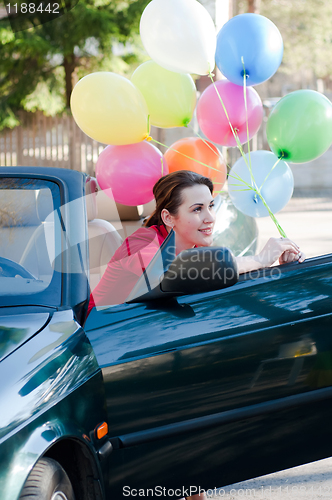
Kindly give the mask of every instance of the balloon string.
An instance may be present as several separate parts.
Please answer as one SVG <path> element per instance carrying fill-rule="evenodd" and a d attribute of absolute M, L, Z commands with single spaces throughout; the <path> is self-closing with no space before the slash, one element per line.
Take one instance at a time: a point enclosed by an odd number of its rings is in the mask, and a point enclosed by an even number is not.
<path fill-rule="evenodd" d="M 256 186 L 253 174 L 252 169 L 250 150 L 250 140 L 249 131 L 248 116 L 247 99 L 246 78 L 246 74 L 243 56 L 241 56 L 241 60 L 243 67 L 243 79 L 244 99 L 245 110 L 246 122 L 247 142 L 248 152 L 249 166 L 249 170 L 251 178 L 252 185 Z"/>
<path fill-rule="evenodd" d="M 260 188 L 258 188 L 253 175 L 252 168 L 250 152 L 249 128 L 248 119 L 247 99 L 246 84 L 246 76 L 247 78 L 243 57 L 241 57 L 241 61 L 243 66 L 243 77 L 244 99 L 246 119 L 247 141 L 248 150 L 249 166 L 249 170 L 252 182 L 254 184 L 253 188 L 255 192 L 260 198 L 268 211 L 270 217 L 275 224 L 281 236 L 287 238 L 286 234 L 280 225 L 272 211 L 270 209 L 261 193 L 262 187 L 270 174 L 279 162 L 281 158 L 279 158 L 272 168 L 268 175 L 267 175 Z"/>
<path fill-rule="evenodd" d="M 229 173 L 229 177 L 231 177 L 241 182 L 248 188 L 243 190 L 250 190 L 255 192 L 259 197 L 268 211 L 270 217 L 276 226 L 278 230 L 280 235 L 285 238 L 287 238 L 285 231 L 283 230 L 275 216 L 267 204 L 264 198 L 261 194 L 260 190 L 259 190 L 252 186 L 241 178 L 239 175 L 234 172 L 234 175 L 230 174 Z M 230 184 L 233 185 L 239 186 L 239 184 Z"/>
<path fill-rule="evenodd" d="M 256 193 L 259 197 L 268 211 L 270 217 L 276 226 L 278 230 L 280 235 L 285 238 L 287 238 L 286 234 L 280 225 L 278 221 L 273 213 L 267 204 L 264 198 L 261 194 L 259 190 L 252 186 L 241 178 L 239 175 L 234 172 L 234 175 L 230 174 L 229 173 L 229 177 L 232 177 L 237 180 L 242 182 L 246 187 L 247 185 L 247 189 L 242 189 L 245 190 L 250 190 Z M 230 184 L 232 185 L 239 186 L 239 184 Z"/>
<path fill-rule="evenodd" d="M 230 127 L 237 144 L 237 146 L 251 174 L 252 183 L 254 183 L 256 188 L 258 189 L 251 171 L 251 165 L 249 165 L 238 136 L 236 129 L 234 129 L 228 115 L 227 110 L 223 102 L 219 92 L 214 82 L 212 74 L 210 70 L 209 76 L 215 89 L 224 111 Z M 249 187 L 254 190 L 256 193 L 256 190 L 253 185 Z M 240 178 L 241 181 L 244 182 L 243 179 Z M 248 125 L 248 121 L 247 119 L 247 123 Z"/>
<path fill-rule="evenodd" d="M 261 190 L 264 184 L 268 178 L 271 173 L 281 160 L 282 159 L 282 155 L 275 163 L 270 171 L 265 178 L 262 184 L 259 189 Z"/>
<path fill-rule="evenodd" d="M 264 205 L 267 209 L 269 213 L 270 217 L 275 224 L 278 230 L 280 235 L 285 238 L 287 238 L 287 236 L 286 234 L 280 225 L 275 216 L 270 209 L 267 204 L 260 192 L 258 192 L 258 194 Z"/>
<path fill-rule="evenodd" d="M 256 189 L 239 176 L 237 173 L 233 172 L 233 174 L 228 174 L 228 178 L 229 177 L 233 178 L 239 181 L 243 184 L 245 185 L 251 190 L 255 192 L 256 192 Z M 232 185 L 241 185 L 239 184 L 229 184 Z"/>
<path fill-rule="evenodd" d="M 286 234 L 280 225 L 278 221 L 273 213 L 267 204 L 259 189 L 257 189 L 242 179 L 239 175 L 234 172 L 233 171 L 233 175 L 229 173 L 228 177 L 231 177 L 239 181 L 246 186 L 247 186 L 247 189 L 242 189 L 245 190 L 250 190 L 254 192 L 257 194 L 263 203 L 265 207 L 268 211 L 270 217 L 276 226 L 278 230 L 280 235 L 285 238 L 287 237 Z M 242 184 L 229 184 L 232 185 L 238 186 Z M 239 189 L 235 191 L 240 191 Z"/>
<path fill-rule="evenodd" d="M 206 140 L 190 125 L 190 127 L 194 133 L 195 134 L 200 138 L 209 149 L 218 157 L 220 157 L 219 152 L 215 151 L 217 150 L 213 148 L 210 143 Z"/>
<path fill-rule="evenodd" d="M 275 224 L 281 236 L 286 238 L 287 237 L 284 231 L 278 222 L 272 211 L 270 209 L 257 186 L 255 182 L 254 178 L 252 174 L 251 163 L 249 165 L 247 158 L 244 153 L 243 149 L 238 136 L 233 127 L 231 123 L 225 106 L 213 79 L 213 76 L 210 70 L 209 76 L 215 89 L 224 111 L 230 127 L 237 144 L 239 150 L 251 174 L 251 179 L 254 185 L 250 185 L 238 176 L 237 175 L 237 179 L 244 183 L 249 189 L 254 191 L 259 197 L 268 211 L 270 217 Z M 247 110 L 246 101 L 246 90 L 245 92 L 246 120 L 247 126 L 248 148 L 249 151 L 249 137 L 248 133 L 249 129 L 248 124 Z M 246 78 L 246 74 L 244 70 L 244 81 Z M 229 178 L 233 176 L 229 174 Z"/>
<path fill-rule="evenodd" d="M 245 155 L 241 144 L 238 136 L 234 128 L 233 127 L 228 115 L 227 110 L 224 104 L 217 87 L 213 79 L 213 75 L 210 70 L 209 75 L 209 76 L 211 80 L 218 97 L 221 104 L 223 108 L 225 115 L 234 137 L 237 144 L 237 146 L 245 162 L 248 167 L 249 168 L 247 159 Z"/>
<path fill-rule="evenodd" d="M 189 156 L 168 146 L 158 141 L 153 138 L 150 139 L 157 144 L 169 149 L 185 157 L 202 165 L 218 172 L 220 172 L 220 170 L 211 166 L 196 159 Z"/>

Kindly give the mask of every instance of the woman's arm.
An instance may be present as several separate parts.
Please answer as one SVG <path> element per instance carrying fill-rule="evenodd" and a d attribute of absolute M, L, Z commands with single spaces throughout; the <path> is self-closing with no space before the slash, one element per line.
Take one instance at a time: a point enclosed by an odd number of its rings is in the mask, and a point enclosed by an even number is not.
<path fill-rule="evenodd" d="M 236 258 L 240 274 L 270 266 L 279 258 L 279 264 L 289 263 L 295 261 L 302 263 L 305 259 L 305 255 L 295 243 L 289 239 L 280 237 L 282 238 L 270 238 L 260 253 L 254 256 L 242 257 L 238 257 Z"/>

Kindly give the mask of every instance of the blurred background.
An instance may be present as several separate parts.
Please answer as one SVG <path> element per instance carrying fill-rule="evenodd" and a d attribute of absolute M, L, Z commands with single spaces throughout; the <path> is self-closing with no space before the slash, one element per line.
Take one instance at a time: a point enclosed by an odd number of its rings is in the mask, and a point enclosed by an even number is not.
<path fill-rule="evenodd" d="M 105 146 L 87 137 L 78 127 L 72 118 L 69 105 L 72 89 L 81 77 L 95 71 L 111 71 L 130 78 L 135 69 L 149 58 L 144 49 L 139 34 L 140 17 L 149 0 L 81 0 L 75 5 L 68 2 L 65 14 L 52 21 L 40 25 L 27 16 L 24 30 L 19 31 L 9 22 L 5 4 L 0 5 L 0 166 L 54 166 L 75 169 L 93 175 L 98 156 Z M 258 13 L 267 17 L 277 25 L 284 40 L 284 54 L 282 63 L 276 74 L 266 82 L 255 87 L 263 102 L 265 117 L 259 132 L 251 141 L 251 150 L 269 149 L 266 138 L 265 127 L 268 115 L 275 103 L 284 95 L 298 89 L 312 89 L 322 93 L 331 99 L 332 93 L 332 1 L 326 0 L 200 0 L 214 20 L 218 31 L 233 16 L 246 12 Z M 331 218 L 325 219 L 332 209 L 332 147 L 325 154 L 312 162 L 290 165 L 294 175 L 295 189 L 293 198 L 280 214 L 281 220 L 295 240 L 302 223 L 310 228 L 312 243 L 308 255 L 327 253 L 331 247 Z M 152 136 L 167 146 L 184 137 L 194 136 L 199 130 L 195 116 L 187 128 L 160 129 L 152 127 Z M 273 223 L 267 218 L 257 220 L 262 240 L 274 230 Z M 230 168 L 241 155 L 237 149 L 220 147 Z M 198 97 L 211 82 L 208 76 L 194 76 Z M 216 69 L 214 78 L 219 79 L 223 76 Z M 294 216 L 301 212 L 300 219 Z M 317 249 L 317 238 L 321 243 Z"/>
<path fill-rule="evenodd" d="M 149 0 L 81 0 L 64 15 L 50 22 L 14 33 L 8 20 L 5 6 L 0 4 L 0 165 L 25 165 L 62 166 L 93 174 L 98 155 L 104 146 L 90 139 L 78 129 L 71 116 L 69 105 L 70 95 L 73 87 L 82 76 L 98 70 L 112 71 L 130 78 L 137 66 L 149 58 L 142 45 L 139 34 L 139 19 Z M 332 2 L 328 0 L 200 0 L 214 20 L 218 31 L 230 17 L 246 12 L 254 12 L 266 16 L 276 24 L 282 35 L 285 47 L 283 61 L 277 73 L 266 82 L 255 87 L 263 101 L 265 112 L 265 123 L 271 108 L 279 98 L 294 90 L 306 88 L 317 90 L 330 98 L 332 94 Z M 296 188 L 332 188 L 332 171 L 329 167 L 332 157 L 331 149 L 315 162 L 293 166 Z M 154 129 L 151 134 L 164 144 L 169 145 L 182 137 L 193 136 L 198 127 L 195 117 L 188 128 Z M 268 149 L 263 125 L 252 141 L 252 149 Z M 238 148 L 222 148 L 228 164 L 232 165 L 239 156 Z M 208 76 L 195 78 L 198 95 L 211 83 Z M 216 79 L 222 78 L 217 70 Z"/>

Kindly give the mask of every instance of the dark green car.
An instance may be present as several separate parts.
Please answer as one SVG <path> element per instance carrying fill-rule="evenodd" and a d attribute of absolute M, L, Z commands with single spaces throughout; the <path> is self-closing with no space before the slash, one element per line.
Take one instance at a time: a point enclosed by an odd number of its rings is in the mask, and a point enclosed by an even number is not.
<path fill-rule="evenodd" d="M 95 199 L 85 175 L 79 172 L 50 168 L 0 167 L 0 500 L 118 500 L 128 497 L 179 498 L 332 455 L 330 420 L 332 413 L 332 254 L 310 259 L 301 264 L 295 263 L 270 268 L 238 276 L 233 256 L 227 246 L 237 255 L 254 249 L 257 236 L 255 222 L 239 214 L 226 198 L 219 200 L 214 248 L 199 249 L 198 271 L 203 262 L 208 274 L 217 263 L 225 273 L 219 280 L 169 281 L 167 273 L 177 268 L 179 255 L 173 263 L 168 251 L 172 242 L 172 234 L 165 240 L 159 256 L 151 262 L 146 275 L 158 285 L 147 287 L 146 276 L 142 276 L 126 303 L 94 308 L 86 320 L 90 290 L 98 281 L 110 257 L 123 240 L 109 223 L 96 218 L 88 204 Z M 217 259 L 217 252 L 222 252 L 223 259 Z"/>

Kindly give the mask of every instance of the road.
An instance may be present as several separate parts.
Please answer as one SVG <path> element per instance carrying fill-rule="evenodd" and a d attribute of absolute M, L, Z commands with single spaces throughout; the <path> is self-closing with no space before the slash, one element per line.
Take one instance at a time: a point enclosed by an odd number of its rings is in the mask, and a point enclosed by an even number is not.
<path fill-rule="evenodd" d="M 332 190 L 311 191 L 309 192 L 303 191 L 297 191 L 283 210 L 275 214 L 279 223 L 284 230 L 288 237 L 295 241 L 305 253 L 307 257 L 312 257 L 329 253 L 332 253 Z M 256 219 L 259 229 L 259 237 L 258 250 L 260 250 L 270 236 L 278 237 L 280 235 L 271 219 L 269 217 Z"/>
<path fill-rule="evenodd" d="M 248 500 L 316 500 L 330 500 L 332 497 L 332 458 L 322 460 L 269 475 L 243 482 L 234 484 L 220 489 L 215 492 L 208 492 L 208 498 L 215 500 L 219 499 L 230 500 L 237 500 L 241 499 Z"/>
<path fill-rule="evenodd" d="M 321 499 L 332 500 L 332 458 L 326 459 L 247 481 L 227 486 L 218 490 L 216 495 L 209 491 L 208 497 L 214 500 L 220 499 L 231 500 L 248 499 L 255 500 L 316 500 Z M 289 238 L 293 239 L 305 253 L 308 258 L 332 252 L 332 190 L 322 190 L 320 191 L 298 191 L 283 210 L 276 215 L 277 219 Z M 258 251 L 262 247 L 270 236 L 278 237 L 279 233 L 270 218 L 257 219 L 259 230 L 259 236 Z"/>

